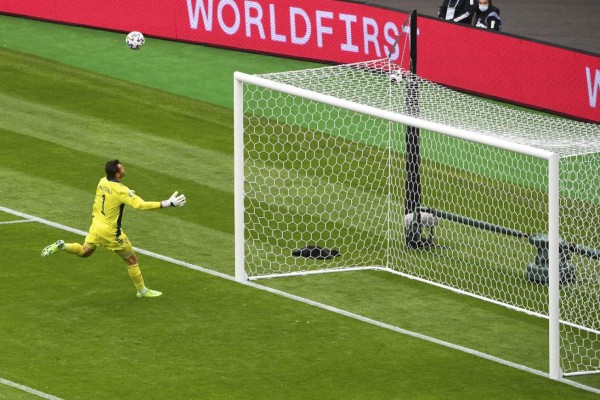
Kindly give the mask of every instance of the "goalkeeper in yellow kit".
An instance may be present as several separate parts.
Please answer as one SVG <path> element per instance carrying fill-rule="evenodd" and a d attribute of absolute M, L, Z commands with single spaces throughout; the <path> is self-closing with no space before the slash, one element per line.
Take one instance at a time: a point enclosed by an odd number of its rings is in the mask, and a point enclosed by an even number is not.
<path fill-rule="evenodd" d="M 97 247 L 101 245 L 112 251 L 123 259 L 127 267 L 128 272 L 137 290 L 137 297 L 159 297 L 161 292 L 149 289 L 145 286 L 136 255 L 128 238 L 121 228 L 124 207 L 127 205 L 139 210 L 150 210 L 168 207 L 180 207 L 186 204 L 185 196 L 176 192 L 167 200 L 159 202 L 146 202 L 126 186 L 121 183 L 121 179 L 125 176 L 125 169 L 119 160 L 108 161 L 105 167 L 106 177 L 101 178 L 96 189 L 95 200 L 93 205 L 92 222 L 88 233 L 83 244 L 75 243 L 65 243 L 62 239 L 46 247 L 41 252 L 42 257 L 47 257 L 61 250 L 83 257 L 88 257 L 92 255 Z"/>

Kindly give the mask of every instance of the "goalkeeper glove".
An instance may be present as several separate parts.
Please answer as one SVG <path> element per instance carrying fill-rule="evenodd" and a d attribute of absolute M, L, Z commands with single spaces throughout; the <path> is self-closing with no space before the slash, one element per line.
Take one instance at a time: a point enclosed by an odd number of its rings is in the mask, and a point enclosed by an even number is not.
<path fill-rule="evenodd" d="M 184 194 L 179 195 L 177 191 L 175 191 L 168 200 L 165 200 L 161 202 L 161 206 L 164 208 L 169 207 L 179 207 L 184 206 L 186 202 L 186 198 Z"/>

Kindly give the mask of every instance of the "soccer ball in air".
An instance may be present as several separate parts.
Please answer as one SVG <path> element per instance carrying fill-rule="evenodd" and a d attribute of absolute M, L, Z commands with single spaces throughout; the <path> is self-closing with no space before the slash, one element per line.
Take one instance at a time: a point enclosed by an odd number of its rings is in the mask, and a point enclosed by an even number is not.
<path fill-rule="evenodd" d="M 137 50 L 141 48 L 144 44 L 145 43 L 145 39 L 142 33 L 137 31 L 131 31 L 126 37 L 126 43 L 130 50 Z"/>

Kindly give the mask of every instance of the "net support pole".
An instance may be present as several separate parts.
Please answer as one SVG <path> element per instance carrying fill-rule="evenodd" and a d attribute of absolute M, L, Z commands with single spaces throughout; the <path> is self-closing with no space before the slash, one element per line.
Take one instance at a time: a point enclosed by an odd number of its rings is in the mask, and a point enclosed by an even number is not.
<path fill-rule="evenodd" d="M 417 26 L 417 10 L 411 10 L 410 13 L 410 72 L 416 75 L 417 73 L 417 35 L 418 31 Z"/>
<path fill-rule="evenodd" d="M 549 372 L 550 378 L 556 380 L 561 379 L 560 356 L 560 277 L 559 267 L 560 262 L 559 245 L 560 240 L 559 235 L 559 158 L 557 154 L 553 154 L 548 160 L 549 166 L 549 186 L 548 201 L 549 219 L 548 223 L 549 233 L 549 263 L 548 274 L 549 318 Z"/>
<path fill-rule="evenodd" d="M 243 114 L 243 82 L 234 76 L 234 213 L 235 224 L 234 229 L 235 265 L 235 275 L 236 281 L 241 282 L 247 281 L 247 276 L 245 270 L 245 242 L 244 233 L 245 229 L 244 218 L 244 141 Z"/>
<path fill-rule="evenodd" d="M 421 198 L 420 165 L 419 128 L 412 126 L 407 126 L 406 143 L 406 176 L 405 189 L 406 193 L 405 204 L 405 215 L 414 212 L 420 206 Z M 418 95 L 418 81 L 416 77 L 417 71 L 417 14 L 416 10 L 411 10 L 410 15 L 410 75 L 407 81 L 408 88 L 405 103 L 408 114 L 412 117 L 418 118 L 419 114 Z M 415 248 L 420 246 L 421 239 L 414 230 L 408 230 L 406 240 L 407 246 L 411 248 Z"/>

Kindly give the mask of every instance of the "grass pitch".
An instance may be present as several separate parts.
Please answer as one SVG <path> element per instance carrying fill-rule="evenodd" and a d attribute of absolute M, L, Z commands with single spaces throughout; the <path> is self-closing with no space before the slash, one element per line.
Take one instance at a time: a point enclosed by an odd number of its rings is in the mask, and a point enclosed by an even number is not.
<path fill-rule="evenodd" d="M 275 398 L 305 399 L 444 398 L 505 398 L 584 399 L 598 396 L 569 386 L 251 288 L 145 256 L 139 258 L 147 285 L 166 293 L 156 301 L 138 301 L 121 260 L 101 249 L 88 261 L 60 253 L 44 261 L 38 256 L 43 246 L 56 240 L 82 241 L 78 235 L 34 222 L 0 224 L 1 240 L 0 323 L 4 330 L 0 344 L 0 377 L 66 399 L 89 398 L 252 399 Z M 161 200 L 177 189 L 188 196 L 188 204 L 182 209 L 141 213 L 126 209 L 124 228 L 136 246 L 228 274 L 233 274 L 232 123 L 230 104 L 231 70 L 244 66 L 290 69 L 301 64 L 284 60 L 258 62 L 256 56 L 161 41 L 149 41 L 142 53 L 125 52 L 122 35 L 54 25 L 0 16 L 3 45 L 75 65 L 81 69 L 12 51 L 0 50 L 0 123 L 0 205 L 82 230 L 89 226 L 93 191 L 106 160 L 119 157 L 127 166 L 126 184 L 147 200 Z M 346 274 L 272 281 L 272 285 L 347 310 L 473 348 L 522 360 L 534 368 L 544 369 L 546 342 L 545 323 L 507 310 L 393 276 L 375 273 Z M 212 68 L 227 71 L 227 79 L 216 84 L 208 70 L 199 78 L 203 58 L 223 57 Z M 0 398 L 29 398 L 33 396 L 0 384 Z M 510 353 L 514 343 L 528 340 L 527 350 Z M 19 219 L 0 212 L 0 222 L 13 222 Z M 167 65 L 187 66 L 169 75 Z M 597 377 L 584 377 L 583 383 L 597 385 Z M 82 34 L 88 47 L 100 50 L 91 52 L 79 43 Z M 120 80 L 116 76 L 144 84 L 139 86 Z M 514 331 L 524 332 L 520 337 L 508 337 Z M 205 54 L 189 61 L 189 54 Z"/>

